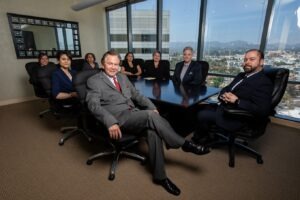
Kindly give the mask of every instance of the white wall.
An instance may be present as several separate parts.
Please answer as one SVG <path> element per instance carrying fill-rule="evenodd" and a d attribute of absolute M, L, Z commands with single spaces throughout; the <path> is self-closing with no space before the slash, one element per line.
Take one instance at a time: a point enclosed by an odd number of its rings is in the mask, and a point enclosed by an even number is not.
<path fill-rule="evenodd" d="M 32 87 L 28 82 L 28 76 L 24 67 L 27 62 L 36 61 L 36 59 L 17 59 L 16 56 L 10 31 L 6 13 L 12 13 L 57 19 L 73 21 L 79 22 L 79 27 L 82 56 L 88 52 L 94 52 L 99 61 L 103 53 L 107 50 L 105 10 L 104 6 L 107 6 L 107 3 L 98 5 L 79 11 L 73 11 L 70 7 L 76 1 L 72 0 L 0 0 L 0 80 L 0 106 L 2 105 L 24 101 L 34 98 L 34 95 Z M 117 1 L 109 1 L 111 4 Z M 50 60 L 56 62 L 56 60 L 52 59 Z"/>

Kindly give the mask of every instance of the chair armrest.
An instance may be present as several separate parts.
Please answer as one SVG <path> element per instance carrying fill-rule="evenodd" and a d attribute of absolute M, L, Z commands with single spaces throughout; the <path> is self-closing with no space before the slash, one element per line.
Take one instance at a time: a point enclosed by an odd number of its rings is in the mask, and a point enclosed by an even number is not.
<path fill-rule="evenodd" d="M 224 107 L 224 113 L 228 115 L 230 115 L 236 117 L 246 117 L 253 118 L 255 117 L 251 112 L 241 109 L 230 107 Z"/>

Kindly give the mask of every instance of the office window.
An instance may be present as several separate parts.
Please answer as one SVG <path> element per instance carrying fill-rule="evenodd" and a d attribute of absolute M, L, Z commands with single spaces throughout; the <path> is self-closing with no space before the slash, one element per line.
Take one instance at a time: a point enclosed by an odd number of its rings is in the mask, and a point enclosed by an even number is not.
<path fill-rule="evenodd" d="M 225 74 L 237 74 L 242 70 L 241 65 L 245 51 L 252 48 L 259 48 L 260 44 L 260 40 L 262 32 L 267 4 L 267 0 L 254 1 L 244 0 L 228 0 L 224 1 L 212 0 L 207 1 L 207 12 L 205 30 L 205 41 L 204 46 L 203 59 L 209 62 L 210 66 L 210 72 Z"/>
<path fill-rule="evenodd" d="M 295 1 L 291 1 L 277 0 L 274 7 L 273 15 L 273 19 L 270 23 L 270 31 L 267 43 L 265 54 L 265 63 L 274 67 L 281 67 L 290 69 L 290 73 L 289 80 L 293 82 L 287 86 L 285 95 L 282 100 L 280 104 L 276 107 L 277 113 L 291 117 L 300 119 L 300 51 L 300 6 L 299 2 Z"/>
<path fill-rule="evenodd" d="M 107 9 L 109 16 L 108 24 L 110 41 L 109 47 L 114 48 L 120 52 L 122 56 L 130 49 L 134 52 L 136 58 L 151 59 L 153 51 L 158 47 L 162 52 L 162 59 L 169 59 L 171 70 L 173 70 L 176 63 L 182 60 L 182 49 L 186 46 L 191 46 L 195 49 L 194 59 L 199 59 L 205 60 L 209 62 L 211 76 L 208 76 L 208 84 L 219 87 L 224 87 L 232 80 L 232 76 L 242 71 L 241 65 L 245 51 L 254 48 L 260 48 L 265 41 L 261 41 L 262 37 L 268 2 L 268 0 L 251 1 L 247 0 L 207 0 L 205 20 L 204 27 L 199 27 L 200 14 L 201 0 L 145 0 L 145 1 L 133 0 L 129 1 L 125 1 L 111 9 Z M 266 40 L 265 63 L 276 67 L 285 67 L 290 69 L 290 78 L 286 93 L 281 103 L 277 108 L 278 113 L 296 120 L 300 121 L 300 45 L 300 8 L 299 1 L 293 0 L 275 0 L 271 15 L 270 23 L 268 29 L 268 36 Z M 200 44 L 199 35 L 199 30 L 204 30 L 204 42 Z M 162 14 L 162 24 L 157 24 L 157 15 Z M 162 3 L 162 10 L 157 12 L 157 3 Z M 161 38 L 157 37 L 157 31 L 161 29 Z M 128 8 L 129 20 L 127 25 L 126 12 Z M 202 52 L 198 52 L 197 46 L 201 46 Z M 204 56 L 200 58 L 197 58 L 197 55 Z M 114 9 L 118 7 L 118 11 Z M 163 40 L 158 42 L 159 39 Z"/>
<path fill-rule="evenodd" d="M 194 60 L 196 57 L 196 49 L 197 45 L 199 24 L 200 8 L 200 0 L 188 0 L 184 1 L 180 0 L 163 0 L 163 15 L 162 30 L 163 38 L 168 37 L 170 41 L 164 40 L 162 42 L 162 49 L 169 48 L 169 54 L 163 52 L 162 57 L 170 60 L 170 68 L 174 69 L 176 63 L 182 60 L 182 51 L 185 46 L 190 46 L 194 48 L 195 54 Z"/>
<path fill-rule="evenodd" d="M 157 17 L 156 0 L 149 0 L 136 3 L 131 5 L 132 29 L 132 47 L 136 58 L 152 59 L 152 53 L 155 48 L 156 50 L 157 24 Z"/>
<path fill-rule="evenodd" d="M 67 45 L 67 49 L 70 50 L 74 50 L 74 43 L 73 34 L 73 30 L 68 28 L 65 29 L 66 33 L 66 37 L 67 41 L 66 39 Z"/>
<path fill-rule="evenodd" d="M 109 11 L 109 21 L 110 41 L 110 48 L 115 50 L 122 56 L 120 57 L 124 57 L 128 50 L 127 33 L 127 24 L 126 7 L 122 7 L 114 10 Z"/>
<path fill-rule="evenodd" d="M 61 28 L 56 28 L 57 32 L 58 43 L 59 49 L 60 50 L 65 50 L 66 49 L 65 46 L 63 33 L 63 29 Z"/>

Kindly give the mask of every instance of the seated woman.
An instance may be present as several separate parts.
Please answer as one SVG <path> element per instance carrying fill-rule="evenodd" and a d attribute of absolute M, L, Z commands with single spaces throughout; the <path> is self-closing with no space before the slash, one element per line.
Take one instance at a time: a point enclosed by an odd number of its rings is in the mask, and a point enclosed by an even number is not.
<path fill-rule="evenodd" d="M 69 104 L 73 105 L 78 104 L 77 95 L 77 94 L 74 89 L 72 83 L 72 79 L 75 74 L 74 70 L 70 70 L 70 67 L 72 58 L 70 53 L 65 51 L 61 51 L 57 53 L 58 67 L 52 74 L 52 94 L 55 99 L 60 100 L 62 104 Z"/>
<path fill-rule="evenodd" d="M 99 65 L 96 61 L 95 55 L 92 53 L 87 53 L 85 56 L 85 62 L 84 62 L 82 70 L 98 69 L 99 69 Z"/>
<path fill-rule="evenodd" d="M 128 76 L 139 76 L 143 73 L 142 72 L 140 65 L 139 65 L 132 60 L 134 60 L 134 56 L 132 52 L 128 52 L 125 56 L 125 58 L 123 62 L 122 61 L 121 71 L 122 73 L 127 75 Z"/>
<path fill-rule="evenodd" d="M 183 61 L 179 62 L 176 64 L 174 73 L 173 78 L 174 82 L 178 84 L 198 85 L 199 85 L 203 82 L 201 66 L 198 62 L 192 60 L 193 54 L 193 48 L 191 47 L 185 47 L 183 50 Z"/>
<path fill-rule="evenodd" d="M 147 77 L 154 77 L 158 79 L 167 80 L 170 78 L 170 63 L 168 62 L 162 62 L 161 59 L 161 52 L 157 50 L 155 50 L 152 55 L 153 55 L 153 60 L 149 60 L 145 62 L 145 72 L 144 76 Z"/>

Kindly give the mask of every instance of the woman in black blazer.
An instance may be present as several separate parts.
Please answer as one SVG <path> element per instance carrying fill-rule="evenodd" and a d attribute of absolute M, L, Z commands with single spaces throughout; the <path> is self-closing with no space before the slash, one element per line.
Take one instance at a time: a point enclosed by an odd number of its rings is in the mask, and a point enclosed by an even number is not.
<path fill-rule="evenodd" d="M 152 55 L 153 55 L 153 59 L 151 60 L 147 60 L 145 63 L 144 76 L 147 77 L 154 77 L 157 79 L 165 80 L 169 80 L 170 76 L 170 63 L 167 61 L 162 61 L 161 58 L 161 52 L 157 50 L 155 50 Z"/>

